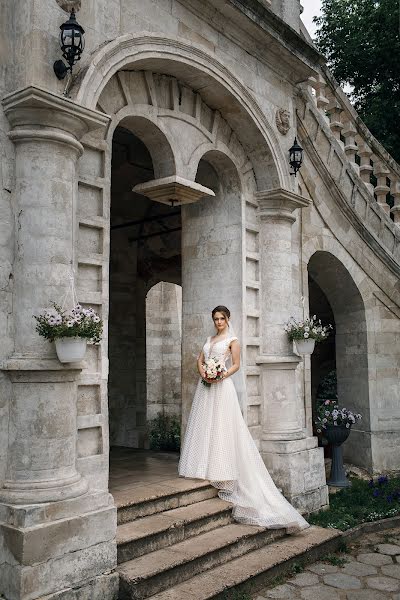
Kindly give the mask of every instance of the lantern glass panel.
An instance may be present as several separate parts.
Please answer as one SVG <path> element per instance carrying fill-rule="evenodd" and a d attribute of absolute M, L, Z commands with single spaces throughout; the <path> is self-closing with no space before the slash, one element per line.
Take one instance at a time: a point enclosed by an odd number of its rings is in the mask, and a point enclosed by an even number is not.
<path fill-rule="evenodd" d="M 74 45 L 73 43 L 74 37 L 73 39 L 74 31 L 75 30 L 64 30 L 61 35 L 62 43 L 62 45 L 66 46 L 70 46 Z"/>

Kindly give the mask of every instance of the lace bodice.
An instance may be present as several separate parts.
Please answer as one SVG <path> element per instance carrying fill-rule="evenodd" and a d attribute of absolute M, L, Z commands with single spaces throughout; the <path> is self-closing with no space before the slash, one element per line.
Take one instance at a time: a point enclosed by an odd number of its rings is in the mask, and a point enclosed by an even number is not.
<path fill-rule="evenodd" d="M 203 347 L 204 356 L 206 360 L 212 357 L 220 359 L 226 362 L 230 358 L 231 354 L 229 346 L 233 340 L 237 340 L 237 337 L 231 336 L 217 341 L 214 339 L 213 341 L 211 337 L 207 338 L 207 339 Z"/>

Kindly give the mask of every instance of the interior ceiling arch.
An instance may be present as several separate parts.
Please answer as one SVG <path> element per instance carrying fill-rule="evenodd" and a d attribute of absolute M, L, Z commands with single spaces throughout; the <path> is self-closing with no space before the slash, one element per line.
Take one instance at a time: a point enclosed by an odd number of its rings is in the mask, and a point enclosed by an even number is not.
<path fill-rule="evenodd" d="M 147 35 L 139 37 L 129 35 L 123 36 L 99 49 L 93 56 L 90 64 L 82 75 L 79 88 L 76 92 L 76 99 L 88 107 L 95 108 L 102 91 L 113 76 L 119 73 L 146 71 L 175 78 L 180 86 L 189 88 L 200 97 L 210 110 L 220 114 L 237 137 L 252 165 L 259 190 L 281 187 L 287 187 L 290 178 L 288 166 L 276 133 L 250 91 L 223 65 L 213 56 L 207 54 L 202 48 L 178 40 Z"/>

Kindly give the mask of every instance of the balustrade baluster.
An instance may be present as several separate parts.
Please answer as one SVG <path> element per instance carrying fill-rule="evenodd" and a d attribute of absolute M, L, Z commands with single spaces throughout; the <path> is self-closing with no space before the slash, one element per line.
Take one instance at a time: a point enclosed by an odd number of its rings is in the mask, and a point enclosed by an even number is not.
<path fill-rule="evenodd" d="M 330 128 L 334 136 L 342 147 L 344 148 L 344 144 L 340 138 L 343 127 L 343 124 L 341 120 L 342 108 L 338 101 L 333 97 L 329 101 L 329 103 L 326 107 L 329 116 Z"/>
<path fill-rule="evenodd" d="M 355 138 L 357 131 L 352 121 L 348 120 L 344 125 L 342 132 L 342 134 L 345 139 L 345 143 L 344 148 L 347 158 L 352 165 L 353 169 L 358 173 L 360 173 L 359 166 L 356 162 L 356 156 L 358 149 Z"/>
<path fill-rule="evenodd" d="M 371 149 L 366 142 L 361 139 L 358 143 L 358 153 L 360 157 L 360 166 L 359 168 L 360 176 L 362 180 L 372 195 L 374 194 L 374 187 L 371 182 L 371 175 L 373 170 L 373 166 L 371 164 L 371 158 L 373 153 Z"/>
<path fill-rule="evenodd" d="M 378 160 L 374 162 L 374 174 L 377 179 L 377 184 L 374 190 L 376 197 L 378 203 L 387 214 L 391 213 L 390 212 L 390 207 L 387 203 L 386 199 L 390 189 L 387 183 L 387 179 L 390 174 L 390 171 L 382 161 Z"/>
<path fill-rule="evenodd" d="M 394 199 L 394 204 L 391 211 L 394 217 L 394 222 L 400 227 L 400 178 L 396 177 L 391 178 L 391 183 L 390 192 Z"/>

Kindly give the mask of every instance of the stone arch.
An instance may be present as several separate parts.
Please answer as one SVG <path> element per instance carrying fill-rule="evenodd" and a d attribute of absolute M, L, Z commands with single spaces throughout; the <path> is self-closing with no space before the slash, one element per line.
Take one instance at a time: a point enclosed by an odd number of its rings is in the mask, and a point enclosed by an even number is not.
<path fill-rule="evenodd" d="M 371 467 L 371 453 L 369 436 L 370 432 L 370 407 L 368 365 L 368 345 L 365 303 L 359 288 L 354 278 L 343 262 L 331 252 L 323 249 L 315 251 L 309 259 L 307 267 L 310 281 L 325 297 L 329 307 L 333 313 L 335 329 L 335 357 L 337 376 L 338 398 L 339 404 L 362 414 L 363 418 L 362 422 L 355 427 L 349 440 L 346 444 L 345 451 L 348 458 L 354 463 L 364 467 Z M 313 355 L 312 360 L 312 368 L 316 368 L 317 355 Z M 311 298 L 309 294 L 310 310 L 314 311 Z"/>
<path fill-rule="evenodd" d="M 281 187 L 290 188 L 290 178 L 288 166 L 276 135 L 271 125 L 251 94 L 239 80 L 225 67 L 201 48 L 177 39 L 151 34 L 140 36 L 129 34 L 108 43 L 97 51 L 83 73 L 78 87 L 72 92 L 77 102 L 91 108 L 97 108 L 108 114 L 115 114 L 125 106 L 132 104 L 143 104 L 166 117 L 189 121 L 204 135 L 209 142 L 214 143 L 223 137 L 229 148 L 242 155 L 243 163 L 251 162 L 259 190 Z M 107 94 L 109 101 L 104 101 Z"/>
<path fill-rule="evenodd" d="M 156 124 L 146 116 L 134 115 L 126 115 L 128 116 L 119 115 L 120 118 L 114 121 L 120 127 L 126 128 L 142 141 L 148 149 L 152 159 L 155 179 L 175 174 L 176 169 L 174 155 L 170 144 L 165 134 L 160 128 L 158 124 Z M 110 134 L 116 131 L 114 127 Z"/>
<path fill-rule="evenodd" d="M 196 161 L 198 165 L 196 175 L 196 181 L 199 181 L 201 167 L 201 163 L 205 161 L 211 165 L 218 175 L 219 184 L 224 187 L 224 192 L 231 194 L 241 195 L 242 189 L 242 179 L 240 171 L 234 155 L 231 154 L 228 149 L 224 148 L 225 149 L 210 149 L 203 153 L 200 159 Z"/>
<path fill-rule="evenodd" d="M 182 407 L 181 384 L 181 353 L 182 331 L 182 286 L 162 280 L 150 287 L 146 295 L 146 381 L 147 405 L 146 410 L 147 422 L 156 417 L 159 413 L 181 417 Z"/>

